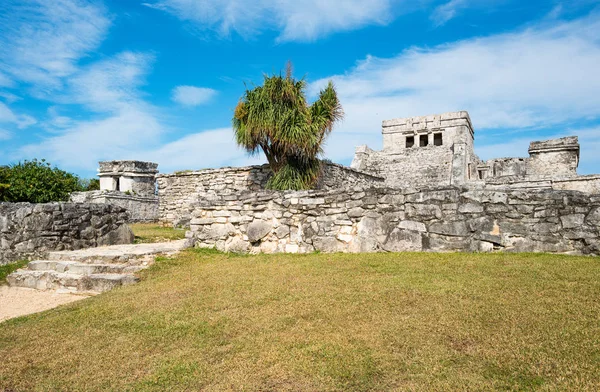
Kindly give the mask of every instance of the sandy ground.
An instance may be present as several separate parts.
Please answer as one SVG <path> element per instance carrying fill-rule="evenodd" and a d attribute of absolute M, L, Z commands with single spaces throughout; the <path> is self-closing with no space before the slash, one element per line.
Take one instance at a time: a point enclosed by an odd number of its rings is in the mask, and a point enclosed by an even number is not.
<path fill-rule="evenodd" d="M 55 291 L 40 291 L 33 289 L 14 287 L 4 285 L 0 287 L 0 322 L 12 318 L 51 309 L 60 305 L 83 299 L 88 297 L 88 295 L 79 295 L 68 293 L 58 293 Z"/>

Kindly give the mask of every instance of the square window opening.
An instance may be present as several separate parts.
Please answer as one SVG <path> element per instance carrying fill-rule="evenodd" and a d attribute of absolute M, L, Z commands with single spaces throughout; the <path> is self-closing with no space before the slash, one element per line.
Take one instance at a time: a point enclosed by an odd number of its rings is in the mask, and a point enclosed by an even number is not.
<path fill-rule="evenodd" d="M 406 137 L 406 148 L 410 148 L 414 146 L 414 136 L 410 136 Z"/>
<path fill-rule="evenodd" d="M 443 145 L 443 140 L 442 133 L 438 133 L 434 134 L 434 144 L 435 146 L 439 146 Z"/>
<path fill-rule="evenodd" d="M 419 137 L 420 143 L 420 147 L 424 147 L 428 145 L 428 135 L 420 135 L 420 139 Z"/>

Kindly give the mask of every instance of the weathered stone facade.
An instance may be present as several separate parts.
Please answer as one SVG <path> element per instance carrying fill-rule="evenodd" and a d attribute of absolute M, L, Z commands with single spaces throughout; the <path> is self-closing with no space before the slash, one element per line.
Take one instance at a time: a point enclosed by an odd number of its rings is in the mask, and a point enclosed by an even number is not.
<path fill-rule="evenodd" d="M 5 264 L 20 259 L 43 255 L 46 251 L 59 250 L 70 250 L 107 245 L 133 243 L 133 234 L 126 224 L 128 217 L 126 210 L 118 206 L 98 204 L 64 203 L 31 204 L 27 203 L 0 203 L 0 264 Z"/>
<path fill-rule="evenodd" d="M 129 214 L 129 222 L 157 222 L 159 217 L 158 212 L 158 198 L 156 195 L 142 196 L 132 195 L 117 191 L 91 191 L 87 192 L 80 192 L 72 193 L 70 197 L 70 201 L 76 203 L 95 203 L 115 205 L 123 208 L 127 210 Z"/>
<path fill-rule="evenodd" d="M 191 214 L 197 201 L 212 200 L 224 195 L 248 191 L 258 191 L 264 189 L 271 172 L 268 165 L 232 168 L 210 169 L 169 174 L 162 174 L 157 177 L 159 197 L 159 210 L 160 222 L 171 225 L 187 227 L 191 219 Z M 383 185 L 383 179 L 370 174 L 364 173 L 336 164 L 326 162 L 323 166 L 323 173 L 317 185 L 317 189 L 342 189 L 346 187 L 367 187 Z"/>
<path fill-rule="evenodd" d="M 576 136 L 550 140 L 531 142 L 528 158 L 500 158 L 483 161 L 474 153 L 474 131 L 468 112 L 462 111 L 419 117 L 388 120 L 382 123 L 383 151 L 375 151 L 365 146 L 357 147 L 352 165 L 355 169 L 376 175 L 384 178 L 387 186 L 392 187 L 419 189 L 468 184 L 481 187 L 522 189 L 526 188 L 543 189 L 566 189 L 592 193 L 600 190 L 600 179 L 596 176 L 577 176 L 580 147 Z"/>
<path fill-rule="evenodd" d="M 450 188 L 414 192 L 388 188 L 352 189 L 300 192 L 250 192 L 215 196 L 198 202 L 192 214 L 190 237 L 196 241 L 196 246 L 215 247 L 219 250 L 237 252 L 281 252 L 302 253 L 314 251 L 335 252 L 412 251 L 500 251 L 553 252 L 600 255 L 600 195 L 590 196 L 579 192 L 547 190 L 499 191 L 449 187 Z"/>
<path fill-rule="evenodd" d="M 428 187 L 461 185 L 468 181 L 475 172 L 475 168 L 479 161 L 473 151 L 474 132 L 468 112 L 456 112 L 439 115 L 389 120 L 383 122 L 382 132 L 383 138 L 383 151 L 374 151 L 365 146 L 358 146 L 351 167 L 355 169 L 385 178 L 386 186 L 393 187 L 417 189 Z"/>
<path fill-rule="evenodd" d="M 156 163 L 148 162 L 125 160 L 127 161 L 113 161 L 99 162 L 98 176 L 100 177 L 100 190 L 111 191 L 118 191 L 139 196 L 154 196 L 156 192 L 155 186 L 155 177 L 158 172 Z"/>

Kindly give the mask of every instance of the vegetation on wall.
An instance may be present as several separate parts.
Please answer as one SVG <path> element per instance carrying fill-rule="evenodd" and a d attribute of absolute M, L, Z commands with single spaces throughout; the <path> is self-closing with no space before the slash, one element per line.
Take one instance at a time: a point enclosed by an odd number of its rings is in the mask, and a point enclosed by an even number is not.
<path fill-rule="evenodd" d="M 253 155 L 263 151 L 274 174 L 267 185 L 270 189 L 286 190 L 290 189 L 299 190 L 312 188 L 317 181 L 321 171 L 321 164 L 319 157 L 322 153 L 322 146 L 325 139 L 332 130 L 336 122 L 344 116 L 335 88 L 331 82 L 321 91 L 318 98 L 312 105 L 308 104 L 305 94 L 306 83 L 304 79 L 297 80 L 292 77 L 292 65 L 288 64 L 286 75 L 264 76 L 264 85 L 247 90 L 236 107 L 233 119 L 233 126 L 237 143 Z"/>
<path fill-rule="evenodd" d="M 0 167 L 0 201 L 9 202 L 21 202 L 42 203 L 56 201 L 67 201 L 70 193 L 78 191 L 92 190 L 90 188 L 95 186 L 94 180 L 83 181 L 77 176 L 54 167 L 43 159 L 40 160 L 34 159 L 30 161 L 26 160 L 13 165 Z"/>

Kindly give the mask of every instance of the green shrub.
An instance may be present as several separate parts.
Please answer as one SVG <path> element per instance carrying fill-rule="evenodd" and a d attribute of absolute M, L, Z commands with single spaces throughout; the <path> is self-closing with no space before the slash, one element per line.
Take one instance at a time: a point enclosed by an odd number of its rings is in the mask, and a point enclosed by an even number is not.
<path fill-rule="evenodd" d="M 15 202 L 20 202 L 43 203 L 55 201 L 67 201 L 71 192 L 86 190 L 82 187 L 81 180 L 77 176 L 54 167 L 43 159 L 41 160 L 34 159 L 30 161 L 25 160 L 14 165 L 0 167 L 0 201 Z"/>
<path fill-rule="evenodd" d="M 85 191 L 91 191 L 100 190 L 100 183 L 99 179 L 81 179 L 80 182 L 81 188 Z"/>

